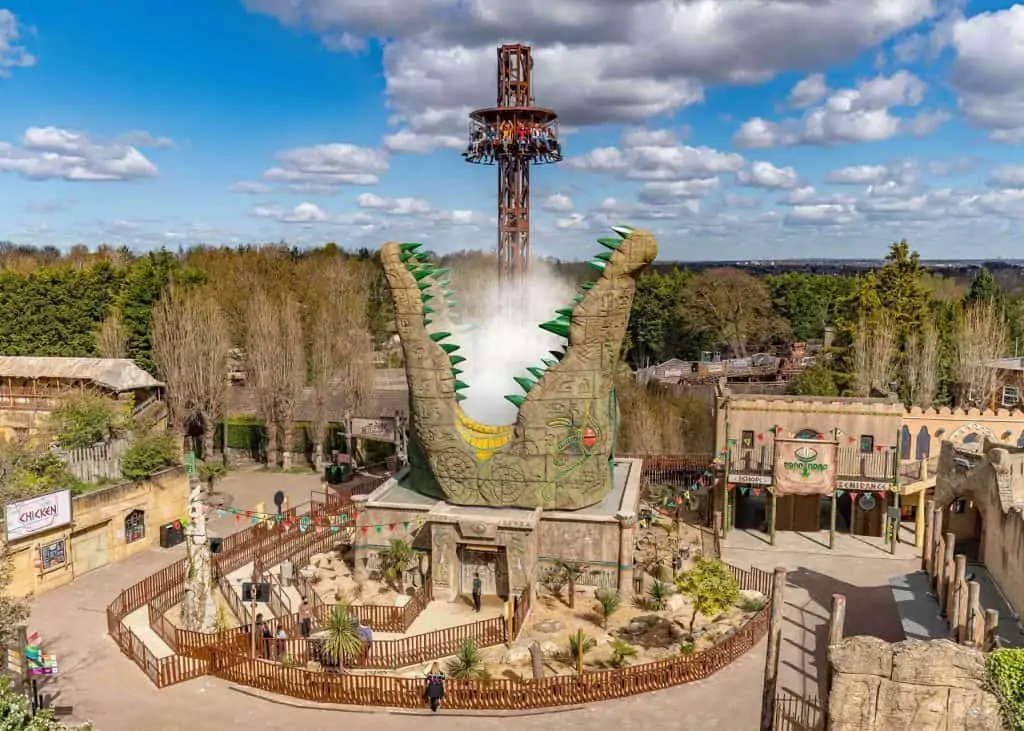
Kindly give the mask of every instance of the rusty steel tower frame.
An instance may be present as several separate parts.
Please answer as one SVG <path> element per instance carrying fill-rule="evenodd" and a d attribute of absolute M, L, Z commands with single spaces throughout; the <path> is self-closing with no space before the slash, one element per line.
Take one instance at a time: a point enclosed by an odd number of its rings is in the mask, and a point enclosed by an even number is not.
<path fill-rule="evenodd" d="M 562 158 L 557 131 L 557 114 L 549 109 L 535 107 L 531 81 L 533 64 L 530 46 L 516 44 L 497 47 L 497 106 L 475 110 L 470 115 L 470 143 L 463 156 L 468 162 L 498 166 L 498 239 L 499 281 L 503 290 L 519 289 L 527 276 L 530 266 L 530 232 L 531 210 L 530 174 L 532 165 L 560 162 Z"/>

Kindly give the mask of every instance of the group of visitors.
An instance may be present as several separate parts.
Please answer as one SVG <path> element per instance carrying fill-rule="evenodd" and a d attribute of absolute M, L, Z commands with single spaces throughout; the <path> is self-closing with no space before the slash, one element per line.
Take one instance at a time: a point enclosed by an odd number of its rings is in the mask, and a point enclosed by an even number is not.
<path fill-rule="evenodd" d="M 474 126 L 468 147 L 462 154 L 468 161 L 490 163 L 498 156 L 515 153 L 526 154 L 541 162 L 553 162 L 561 159 L 560 146 L 552 128 L 538 123 L 515 123 L 506 120 L 497 125 Z"/>

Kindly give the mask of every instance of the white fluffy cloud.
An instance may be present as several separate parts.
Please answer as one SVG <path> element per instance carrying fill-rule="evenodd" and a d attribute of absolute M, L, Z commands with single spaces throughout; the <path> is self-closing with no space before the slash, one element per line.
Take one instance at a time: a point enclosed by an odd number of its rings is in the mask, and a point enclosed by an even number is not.
<path fill-rule="evenodd" d="M 494 103 L 494 46 L 511 38 L 530 38 L 534 48 L 534 81 L 537 103 L 558 110 L 567 125 L 640 122 L 702 100 L 705 82 L 757 83 L 789 68 L 820 68 L 856 57 L 861 52 L 932 17 L 937 12 L 931 0 L 805 0 L 770 2 L 738 2 L 734 0 L 585 0 L 497 2 L 490 0 L 424 0 L 415 4 L 389 0 L 245 0 L 249 10 L 270 15 L 290 26 L 309 28 L 325 37 L 327 46 L 350 51 L 361 37 L 385 38 L 384 59 L 388 97 L 399 129 L 384 142 L 394 152 L 421 152 L 434 147 L 452 147 L 464 137 L 467 111 Z"/>
<path fill-rule="evenodd" d="M 303 202 L 291 209 L 284 209 L 280 207 L 271 205 L 260 205 L 253 207 L 250 211 L 250 215 L 256 218 L 272 219 L 284 223 L 324 223 L 331 219 L 318 205 L 307 202 Z"/>
<path fill-rule="evenodd" d="M 374 185 L 378 183 L 381 175 L 389 170 L 388 156 L 386 152 L 345 143 L 330 143 L 301 148 L 295 148 L 278 153 L 275 157 L 278 164 L 262 173 L 261 179 L 264 183 L 283 184 L 292 190 L 321 193 L 332 192 L 342 185 Z"/>
<path fill-rule="evenodd" d="M 989 181 L 989 184 L 994 187 L 1000 187 L 1008 189 L 1020 189 L 1024 188 L 1024 166 L 1018 165 L 1004 166 L 992 171 Z"/>
<path fill-rule="evenodd" d="M 36 59 L 21 43 L 21 33 L 18 20 L 11 11 L 0 7 L 0 78 L 8 77 L 12 69 L 30 67 L 36 64 Z"/>
<path fill-rule="evenodd" d="M 408 197 L 396 198 L 385 198 L 372 193 L 362 193 L 356 199 L 356 203 L 360 208 L 374 210 L 390 215 L 421 215 L 430 212 L 431 208 L 426 200 Z"/>
<path fill-rule="evenodd" d="M 79 182 L 120 181 L 155 177 L 158 173 L 157 166 L 139 150 L 140 146 L 166 147 L 171 142 L 165 138 L 150 137 L 147 133 L 134 132 L 125 137 L 133 142 L 118 139 L 107 141 L 93 139 L 84 133 L 49 126 L 27 128 L 18 145 L 0 142 L 0 172 L 14 173 L 33 180 L 60 179 Z"/>
<path fill-rule="evenodd" d="M 1017 4 L 1005 10 L 979 14 L 967 19 L 960 19 L 952 28 L 952 46 L 956 54 L 952 74 L 953 85 L 958 92 L 960 109 L 969 121 L 978 126 L 989 130 L 993 140 L 1016 144 L 1024 143 L 1024 44 L 1020 41 L 1024 34 L 1024 5 Z"/>
<path fill-rule="evenodd" d="M 582 171 L 612 174 L 635 180 L 658 181 L 689 180 L 711 177 L 718 174 L 738 171 L 744 163 L 743 157 L 735 153 L 722 152 L 706 146 L 697 147 L 677 144 L 672 134 L 660 134 L 656 131 L 647 131 L 642 135 L 626 135 L 620 147 L 598 148 L 579 156 L 570 158 L 566 163 L 572 168 Z"/>
<path fill-rule="evenodd" d="M 940 112 L 928 111 L 906 118 L 894 116 L 890 109 L 897 107 L 917 107 L 922 103 L 927 86 L 922 80 L 904 69 L 888 77 L 881 75 L 861 82 L 854 88 L 839 89 L 831 93 L 822 105 L 809 109 L 802 117 L 786 119 L 776 122 L 756 117 L 745 122 L 735 136 L 735 143 L 741 147 L 764 148 L 805 144 L 825 145 L 848 142 L 868 142 L 885 140 L 902 133 L 921 135 L 931 134 L 948 116 Z"/>
<path fill-rule="evenodd" d="M 795 169 L 789 166 L 780 168 L 766 161 L 756 161 L 747 169 L 738 171 L 736 175 L 737 182 L 744 186 L 764 188 L 789 190 L 798 186 L 800 181 L 799 176 Z"/>
<path fill-rule="evenodd" d="M 799 109 L 810 107 L 817 104 L 825 98 L 829 90 L 823 73 L 817 73 L 804 78 L 794 86 L 789 95 L 788 102 L 791 107 Z"/>
<path fill-rule="evenodd" d="M 560 212 L 562 213 L 574 211 L 574 204 L 572 200 L 569 196 L 563 194 L 555 193 L 547 197 L 542 203 L 542 209 L 551 212 Z"/>

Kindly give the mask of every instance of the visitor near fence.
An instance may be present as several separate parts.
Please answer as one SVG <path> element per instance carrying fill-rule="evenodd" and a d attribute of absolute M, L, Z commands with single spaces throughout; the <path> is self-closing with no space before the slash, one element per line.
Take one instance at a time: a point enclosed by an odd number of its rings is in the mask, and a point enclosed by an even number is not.
<path fill-rule="evenodd" d="M 303 639 L 308 639 L 311 633 L 311 626 L 313 614 L 313 610 L 309 603 L 307 598 L 303 597 L 298 614 L 299 615 L 300 633 Z"/>
<path fill-rule="evenodd" d="M 479 613 L 481 609 L 481 602 L 482 582 L 478 571 L 474 576 L 472 584 L 472 593 L 473 611 Z"/>
<path fill-rule="evenodd" d="M 432 712 L 437 712 L 444 695 L 444 683 L 446 677 L 438 662 L 434 662 L 431 666 L 427 674 L 427 683 L 425 691 L 425 698 L 428 702 Z"/>

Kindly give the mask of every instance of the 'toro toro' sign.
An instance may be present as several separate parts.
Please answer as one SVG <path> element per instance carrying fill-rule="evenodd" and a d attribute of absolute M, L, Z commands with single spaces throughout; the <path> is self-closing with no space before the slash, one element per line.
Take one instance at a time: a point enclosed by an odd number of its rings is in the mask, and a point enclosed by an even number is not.
<path fill-rule="evenodd" d="M 776 495 L 831 495 L 835 489 L 836 477 L 836 443 L 817 440 L 775 440 L 775 453 L 774 483 Z"/>

